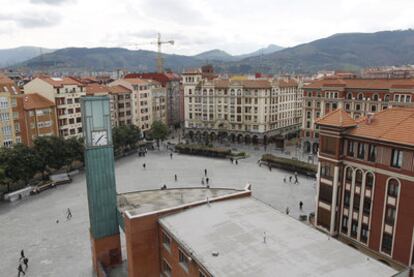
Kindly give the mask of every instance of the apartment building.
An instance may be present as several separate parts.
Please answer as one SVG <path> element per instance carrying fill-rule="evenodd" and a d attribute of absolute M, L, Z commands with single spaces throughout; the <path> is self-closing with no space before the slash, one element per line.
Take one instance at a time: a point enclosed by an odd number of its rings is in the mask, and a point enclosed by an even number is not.
<path fill-rule="evenodd" d="M 319 126 L 321 146 L 319 152 L 315 224 L 320 229 L 358 248 L 387 263 L 395 266 L 404 267 L 414 263 L 414 140 L 413 132 L 414 126 L 414 109 L 410 108 L 392 107 L 356 120 L 342 108 L 330 112 L 315 123 Z"/>
<path fill-rule="evenodd" d="M 167 117 L 166 116 L 166 95 L 165 90 L 158 81 L 136 78 L 129 78 L 127 79 L 118 79 L 108 85 L 113 86 L 120 85 L 131 90 L 132 105 L 132 123 L 140 128 L 144 134 L 150 130 L 153 122 L 157 119 L 163 119 L 162 121 L 166 124 Z M 155 111 L 152 109 L 155 108 Z"/>
<path fill-rule="evenodd" d="M 139 78 L 143 79 L 152 80 L 159 82 L 164 89 L 165 87 L 166 93 L 167 121 L 168 126 L 176 126 L 182 124 L 180 115 L 182 107 L 180 104 L 181 98 L 182 96 L 180 92 L 181 86 L 180 87 L 181 78 L 179 75 L 171 72 L 166 72 L 164 73 L 137 73 L 127 74 L 125 77 L 126 79 L 131 78 Z"/>
<path fill-rule="evenodd" d="M 16 114 L 15 124 L 16 142 L 20 142 L 33 147 L 33 142 L 37 137 L 44 136 L 52 136 L 50 135 L 58 136 L 58 129 L 55 103 L 36 93 L 32 94 L 21 94 L 13 96 L 13 97 L 16 102 L 16 106 L 13 110 L 14 114 Z"/>
<path fill-rule="evenodd" d="M 37 93 L 52 102 L 56 105 L 56 110 L 58 123 L 59 135 L 65 138 L 74 137 L 82 137 L 82 129 L 80 101 L 80 97 L 87 95 L 83 84 L 74 79 L 69 77 L 58 78 L 56 77 L 42 76 L 34 79 L 25 85 L 24 86 L 24 94 L 30 94 Z"/>
<path fill-rule="evenodd" d="M 268 143 L 288 134 L 297 132 L 300 128 L 302 113 L 301 115 L 302 91 L 298 82 L 291 79 L 255 79 L 251 80 L 243 79 L 212 79 L 204 78 L 201 70 L 183 74 L 185 122 L 185 131 L 191 138 L 208 137 L 213 140 L 217 138 L 235 142 L 257 143 L 259 142 Z"/>
<path fill-rule="evenodd" d="M 16 143 L 14 120 L 15 115 L 13 113 L 13 109 L 16 105 L 16 101 L 12 97 L 12 95 L 20 93 L 19 88 L 15 84 L 13 80 L 2 74 L 0 74 L 0 146 L 9 147 Z"/>
<path fill-rule="evenodd" d="M 303 87 L 304 94 L 302 128 L 301 133 L 303 151 L 317 153 L 319 146 L 319 132 L 315 124 L 316 120 L 333 110 L 340 108 L 344 109 L 352 118 L 357 119 L 368 114 L 377 112 L 393 106 L 413 107 L 414 99 L 414 79 L 323 79 L 314 81 Z"/>

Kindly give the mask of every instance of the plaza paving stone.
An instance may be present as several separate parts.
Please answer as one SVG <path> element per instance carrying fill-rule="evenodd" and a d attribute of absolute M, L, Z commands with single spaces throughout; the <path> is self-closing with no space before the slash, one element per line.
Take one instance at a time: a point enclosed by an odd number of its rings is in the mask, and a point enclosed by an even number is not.
<path fill-rule="evenodd" d="M 93 276 L 91 262 L 89 235 L 88 231 L 89 225 L 85 175 L 82 173 L 74 177 L 73 183 L 55 188 L 17 202 L 0 204 L 0 276 L 16 276 L 20 250 L 24 249 L 29 259 L 29 268 L 26 276 Z M 289 206 L 291 216 L 298 218 L 299 214 L 299 201 L 303 201 L 304 205 L 303 213 L 307 214 L 314 210 L 315 196 L 315 179 L 299 175 L 300 184 L 284 183 L 282 178 L 292 173 L 276 169 L 270 171 L 266 166 L 259 167 L 257 161 L 264 150 L 256 150 L 252 147 L 238 147 L 250 153 L 250 157 L 239 161 L 238 165 L 231 164 L 229 160 L 217 159 L 175 154 L 171 160 L 166 150 L 152 151 L 145 157 L 132 156 L 116 161 L 116 170 L 117 192 L 125 192 L 159 188 L 165 184 L 169 187 L 194 187 L 201 186 L 201 179 L 204 175 L 204 169 L 208 169 L 208 175 L 211 187 L 221 187 L 242 188 L 248 183 L 252 185 L 253 196 L 279 210 L 284 211 Z M 66 213 L 67 207 L 71 209 L 73 216 L 72 220 L 66 221 Z M 178 175 L 178 181 L 174 182 L 174 174 Z M 141 168 L 143 163 L 147 165 L 146 169 Z"/>

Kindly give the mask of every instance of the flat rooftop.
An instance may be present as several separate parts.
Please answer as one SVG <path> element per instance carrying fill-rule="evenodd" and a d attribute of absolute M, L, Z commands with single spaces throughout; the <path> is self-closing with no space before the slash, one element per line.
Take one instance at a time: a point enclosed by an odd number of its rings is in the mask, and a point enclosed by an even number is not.
<path fill-rule="evenodd" d="M 245 191 L 246 190 L 241 190 L 225 188 L 216 188 L 195 187 L 191 188 L 176 188 L 160 190 L 161 189 L 153 190 L 141 191 L 118 194 L 117 198 L 118 204 L 118 209 L 122 212 L 127 212 L 131 217 L 149 213 L 155 212 L 193 203 L 201 201 L 206 201 L 207 198 L 212 199 Z"/>
<path fill-rule="evenodd" d="M 214 276 L 242 277 L 259 276 L 263 277 L 284 276 L 390 276 L 397 272 L 393 269 L 326 235 L 321 232 L 286 215 L 251 197 L 222 201 L 196 207 L 171 215 L 166 216 L 160 219 L 160 223 L 179 243 L 192 257 L 200 263 Z M 212 252 L 219 252 L 218 256 L 213 256 Z"/>

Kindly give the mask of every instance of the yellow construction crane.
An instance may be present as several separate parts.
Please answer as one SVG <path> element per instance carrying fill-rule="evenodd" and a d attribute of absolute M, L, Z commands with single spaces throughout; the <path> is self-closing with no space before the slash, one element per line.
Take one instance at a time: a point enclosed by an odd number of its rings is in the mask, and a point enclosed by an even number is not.
<path fill-rule="evenodd" d="M 153 45 L 157 45 L 157 58 L 156 62 L 157 72 L 159 73 L 163 73 L 164 71 L 164 63 L 162 55 L 162 45 L 165 44 L 169 44 L 174 45 L 174 40 L 162 41 L 161 38 L 161 34 L 159 33 L 157 33 L 157 41 L 153 41 L 148 43 L 135 43 L 125 44 L 128 45 L 132 45 L 136 47 L 138 50 L 138 46 L 141 45 L 146 45 L 150 44 Z"/>

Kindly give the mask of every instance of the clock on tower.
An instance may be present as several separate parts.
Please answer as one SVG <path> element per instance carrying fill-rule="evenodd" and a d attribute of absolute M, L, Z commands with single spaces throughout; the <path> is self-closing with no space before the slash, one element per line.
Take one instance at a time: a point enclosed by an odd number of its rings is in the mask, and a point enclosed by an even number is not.
<path fill-rule="evenodd" d="M 122 262 L 117 210 L 116 187 L 114 168 L 114 158 L 112 142 L 111 116 L 108 96 L 90 96 L 81 98 L 82 121 L 85 147 L 85 165 L 90 225 L 90 236 L 92 247 L 92 258 L 95 269 L 97 271 L 100 263 L 106 267 L 110 267 Z"/>

